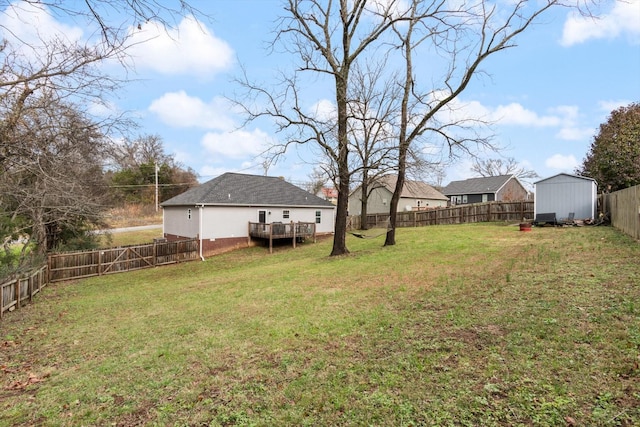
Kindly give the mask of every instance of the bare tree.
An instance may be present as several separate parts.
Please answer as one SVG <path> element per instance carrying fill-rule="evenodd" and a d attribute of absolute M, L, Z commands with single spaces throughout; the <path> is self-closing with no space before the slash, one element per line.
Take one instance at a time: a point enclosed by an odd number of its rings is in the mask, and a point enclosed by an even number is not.
<path fill-rule="evenodd" d="M 286 0 L 285 5 L 286 14 L 279 23 L 274 48 L 281 47 L 297 59 L 295 72 L 280 74 L 280 87 L 268 88 L 252 82 L 245 74 L 241 81 L 248 93 L 242 102 L 250 121 L 265 117 L 274 118 L 279 132 L 285 133 L 285 142 L 275 150 L 274 155 L 282 155 L 290 145 L 311 143 L 322 150 L 335 168 L 339 192 L 332 255 L 346 254 L 346 216 L 352 166 L 350 159 L 351 148 L 349 131 L 352 118 L 349 106 L 349 89 L 354 83 L 352 72 L 357 62 L 369 60 L 380 53 L 389 55 L 388 67 L 392 67 L 400 58 L 403 65 L 398 77 L 390 71 L 387 77 L 402 89 L 398 99 L 399 111 L 395 122 L 398 181 L 391 205 L 391 229 L 386 236 L 385 245 L 394 245 L 397 208 L 411 153 L 418 153 L 417 145 L 435 144 L 452 156 L 461 153 L 473 153 L 478 145 L 490 146 L 490 139 L 475 129 L 478 124 L 486 124 L 481 117 L 456 117 L 455 102 L 476 75 L 483 71 L 478 67 L 488 58 L 515 45 L 515 38 L 529 27 L 541 15 L 555 6 L 577 6 L 578 0 L 558 0 L 499 2 L 480 0 L 469 2 L 451 2 L 439 0 L 337 0 L 333 1 L 307 0 Z M 310 75 L 314 85 L 330 81 L 335 113 L 331 117 L 320 115 L 304 106 L 302 99 L 304 95 L 303 75 Z M 434 60 L 427 62 L 427 69 L 415 69 L 413 57 L 424 54 Z"/>
<path fill-rule="evenodd" d="M 282 74 L 281 87 L 275 90 L 263 87 L 252 82 L 245 76 L 241 82 L 248 91 L 247 97 L 239 103 L 245 108 L 249 121 L 266 116 L 276 120 L 279 131 L 287 133 L 285 144 L 272 154 L 281 155 L 290 144 L 314 143 L 330 159 L 335 168 L 338 196 L 333 245 L 331 256 L 349 253 L 346 243 L 347 213 L 351 173 L 349 160 L 349 101 L 348 92 L 352 67 L 359 57 L 396 21 L 403 18 L 392 15 L 393 0 L 388 5 L 364 0 L 342 0 L 325 2 L 320 0 L 286 0 L 285 5 L 286 16 L 281 19 L 274 46 L 278 45 L 298 58 L 298 69 L 291 75 Z M 305 109 L 301 102 L 301 74 L 313 74 L 316 78 L 327 77 L 331 82 L 336 113 L 328 117 Z M 369 21 L 373 8 L 382 9 L 385 19 Z M 367 29 L 362 25 L 363 21 L 371 22 Z"/>
<path fill-rule="evenodd" d="M 312 194 L 318 194 L 330 179 L 330 176 L 323 170 L 321 166 L 316 166 L 312 171 L 309 176 L 309 182 L 305 185 L 305 189 Z"/>
<path fill-rule="evenodd" d="M 28 234 L 41 251 L 50 249 L 66 238 L 63 233 L 74 233 L 99 221 L 101 198 L 105 193 L 102 180 L 103 136 L 116 131 L 123 132 L 132 127 L 132 122 L 125 117 L 117 114 L 99 120 L 86 114 L 90 104 L 108 104 L 108 98 L 126 82 L 105 73 L 103 65 L 108 59 L 123 62 L 135 27 L 144 22 L 153 21 L 168 25 L 179 16 L 199 13 L 184 0 L 161 2 L 154 0 L 87 0 L 76 2 L 61 0 L 0 0 L 0 7 L 6 18 L 11 16 L 18 25 L 0 26 L 3 38 L 0 42 L 0 188 L 0 228 L 3 242 L 19 234 Z M 95 33 L 81 39 L 68 34 L 45 35 L 31 14 L 43 11 L 73 20 L 84 28 L 97 28 Z"/>
<path fill-rule="evenodd" d="M 99 104 L 106 104 L 110 95 L 121 87 L 124 81 L 104 73 L 100 65 L 108 60 L 124 61 L 133 33 L 131 29 L 143 22 L 154 20 L 168 26 L 177 16 L 201 14 L 185 0 L 177 0 L 160 3 L 154 0 L 87 0 L 80 2 L 72 2 L 61 0 L 22 0 L 14 1 L 0 0 L 0 7 L 6 15 L 10 15 L 25 28 L 30 28 L 30 37 L 24 37 L 7 26 L 0 26 L 5 36 L 0 42 L 0 98 L 2 104 L 0 130 L 0 165 L 14 150 L 1 135 L 5 132 L 10 132 L 20 118 L 27 98 L 47 89 L 47 97 L 56 96 L 59 100 L 71 98 L 73 103 L 83 102 Z M 100 38 L 88 36 L 86 40 L 78 40 L 63 34 L 45 35 L 35 26 L 32 13 L 40 11 L 70 18 L 89 28 L 98 26 Z M 122 117 L 114 117 L 111 124 L 121 130 L 131 127 L 131 121 L 125 124 Z"/>
<path fill-rule="evenodd" d="M 524 168 L 512 157 L 504 159 L 499 158 L 491 159 L 474 159 L 471 171 L 481 177 L 486 177 L 506 175 L 513 175 L 523 182 L 528 182 L 533 179 L 539 178 L 539 175 L 533 170 Z"/>
<path fill-rule="evenodd" d="M 125 0 L 86 0 L 80 1 L 56 0 L 0 0 L 0 8 L 4 10 L 10 8 L 16 10 L 18 14 L 24 14 L 34 9 L 51 11 L 55 16 L 63 16 L 92 27 L 97 27 L 101 38 L 105 43 L 117 46 L 122 45 L 122 40 L 128 37 L 128 29 L 150 21 L 158 22 L 167 27 L 177 24 L 177 18 L 184 16 L 204 16 L 201 12 L 192 5 L 193 1 L 183 0 Z M 25 20 L 25 24 L 32 25 L 32 23 Z"/>
<path fill-rule="evenodd" d="M 403 54 L 405 74 L 401 84 L 404 89 L 400 123 L 398 129 L 398 178 L 395 191 L 391 201 L 390 226 L 384 245 L 394 245 L 397 208 L 405 178 L 407 154 L 411 146 L 423 142 L 425 138 L 439 141 L 450 154 L 461 152 L 472 153 L 477 145 L 490 146 L 490 139 L 472 130 L 475 126 L 483 123 L 482 118 L 472 117 L 455 118 L 455 102 L 460 94 L 467 88 L 473 77 L 482 72 L 480 66 L 490 57 L 515 46 L 515 38 L 527 29 L 544 13 L 556 6 L 570 6 L 571 1 L 553 0 L 534 2 L 522 0 L 504 4 L 481 0 L 475 2 L 413 1 L 406 13 L 411 18 L 402 25 L 394 25 L 393 29 L 399 41 L 395 46 Z M 439 76 L 435 69 L 418 70 L 413 57 L 422 53 L 434 53 L 444 59 L 444 72 Z M 423 76 L 429 76 L 424 86 L 419 78 Z"/>
<path fill-rule="evenodd" d="M 398 86 L 390 80 L 384 81 L 387 58 L 383 55 L 380 59 L 355 64 L 352 73 L 352 83 L 349 87 L 349 133 L 350 151 L 354 153 L 352 165 L 349 170 L 355 184 L 359 184 L 361 229 L 367 229 L 368 199 L 372 192 L 382 184 L 378 183 L 380 177 L 395 170 L 397 148 L 392 128 L 399 110 L 398 101 Z"/>

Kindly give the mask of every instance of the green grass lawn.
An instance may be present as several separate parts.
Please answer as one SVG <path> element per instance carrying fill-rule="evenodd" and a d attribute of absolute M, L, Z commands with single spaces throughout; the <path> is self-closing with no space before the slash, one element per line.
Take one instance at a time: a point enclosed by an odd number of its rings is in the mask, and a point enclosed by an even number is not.
<path fill-rule="evenodd" d="M 153 242 L 154 239 L 163 237 L 162 229 L 161 227 L 152 229 L 122 232 L 102 234 L 100 239 L 101 247 L 113 247 L 134 245 L 141 244 L 147 244 Z"/>
<path fill-rule="evenodd" d="M 396 247 L 381 247 L 385 239 L 347 239 L 351 255 L 331 258 L 331 239 L 297 247 L 281 246 L 271 256 L 263 246 L 237 251 L 196 262 L 50 285 L 28 306 L 7 315 L 0 324 L 0 425 L 121 425 L 390 426 L 639 426 L 640 420 L 640 245 L 608 227 L 540 228 L 524 233 L 512 226 L 487 224 L 398 229 Z"/>

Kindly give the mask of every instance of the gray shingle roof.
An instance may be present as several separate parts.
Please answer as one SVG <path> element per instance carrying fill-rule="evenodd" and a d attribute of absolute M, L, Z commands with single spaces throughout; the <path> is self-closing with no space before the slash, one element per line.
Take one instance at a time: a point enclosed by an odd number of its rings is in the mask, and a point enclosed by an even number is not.
<path fill-rule="evenodd" d="M 161 206 L 182 206 L 187 205 L 192 206 L 200 204 L 209 205 L 263 206 L 293 206 L 334 207 L 332 203 L 314 195 L 278 177 L 273 177 L 233 173 L 225 173 L 162 203 Z"/>
<path fill-rule="evenodd" d="M 454 195 L 477 194 L 483 194 L 494 193 L 504 186 L 508 181 L 514 177 L 513 175 L 503 175 L 499 176 L 472 178 L 465 180 L 450 182 L 441 192 L 448 196 Z"/>
<path fill-rule="evenodd" d="M 418 181 L 405 180 L 401 195 L 401 197 L 410 198 L 421 198 L 435 200 L 449 200 L 446 196 L 428 184 Z M 397 180 L 397 175 L 386 175 L 378 178 L 378 182 L 387 188 L 392 193 L 394 192 Z"/>

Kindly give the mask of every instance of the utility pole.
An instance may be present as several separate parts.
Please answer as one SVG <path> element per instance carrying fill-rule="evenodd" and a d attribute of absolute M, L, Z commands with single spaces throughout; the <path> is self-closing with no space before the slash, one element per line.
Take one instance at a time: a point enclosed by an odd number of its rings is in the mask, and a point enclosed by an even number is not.
<path fill-rule="evenodd" d="M 155 209 L 157 213 L 158 211 L 158 169 L 157 162 L 154 162 L 155 168 Z"/>

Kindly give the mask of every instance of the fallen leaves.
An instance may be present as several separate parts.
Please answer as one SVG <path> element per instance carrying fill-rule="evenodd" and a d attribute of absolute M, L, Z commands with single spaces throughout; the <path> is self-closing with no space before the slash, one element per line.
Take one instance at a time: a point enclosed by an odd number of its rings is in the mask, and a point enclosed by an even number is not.
<path fill-rule="evenodd" d="M 49 375 L 39 376 L 31 372 L 27 372 L 27 380 L 21 381 L 17 380 L 12 382 L 4 388 L 7 390 L 22 390 L 26 389 L 30 385 L 39 383 L 44 381 Z"/>

